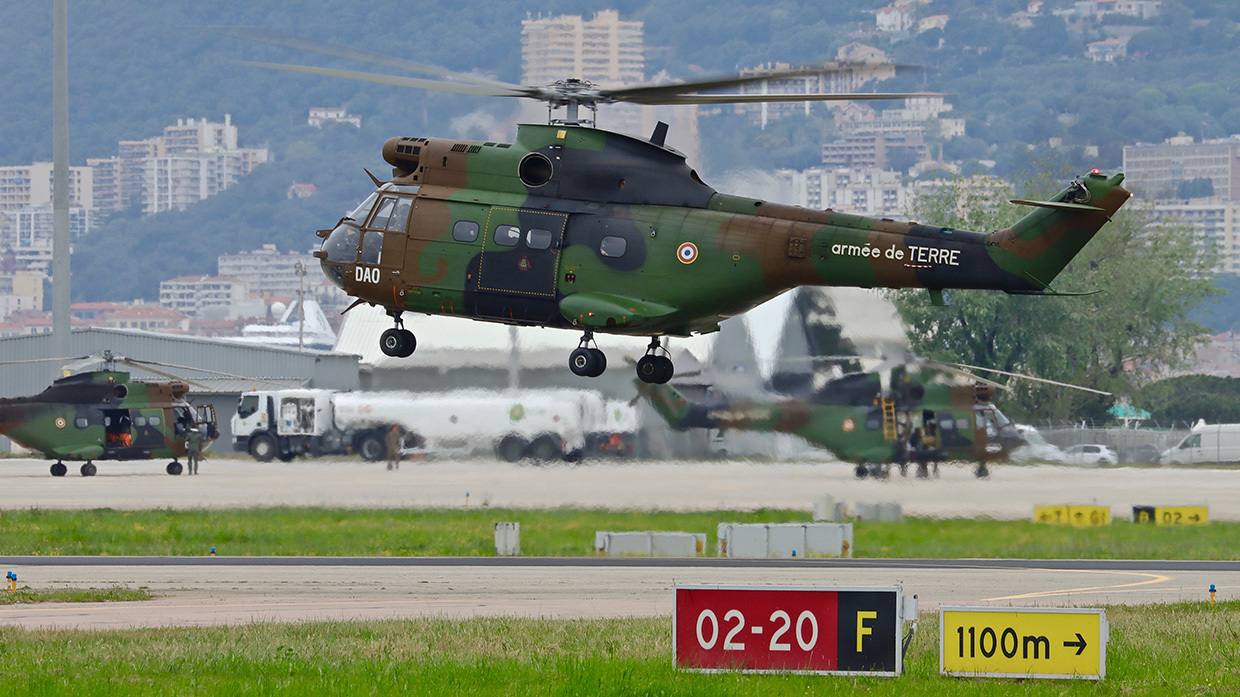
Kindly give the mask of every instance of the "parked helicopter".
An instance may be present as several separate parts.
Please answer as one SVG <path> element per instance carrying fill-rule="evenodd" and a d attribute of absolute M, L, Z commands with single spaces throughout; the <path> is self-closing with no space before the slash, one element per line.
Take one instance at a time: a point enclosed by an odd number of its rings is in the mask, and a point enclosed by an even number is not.
<path fill-rule="evenodd" d="M 215 33 L 443 78 L 429 79 L 296 65 L 247 63 L 259 67 L 467 95 L 530 98 L 565 108 L 565 117 L 545 125 L 521 124 L 514 143 L 464 141 L 450 138 L 396 137 L 385 142 L 381 155 L 393 168 L 390 182 L 371 177 L 377 190 L 331 228 L 317 231 L 323 245 L 315 254 L 329 280 L 360 302 L 385 307 L 396 325 L 382 334 L 379 345 L 387 356 L 411 356 L 417 341 L 401 320 L 405 312 L 464 316 L 475 320 L 582 330 L 583 335 L 568 359 L 573 374 L 594 377 L 606 370 L 606 358 L 595 342 L 594 333 L 651 336 L 647 353 L 636 365 L 637 376 L 646 383 L 666 383 L 675 371 L 660 338 L 714 332 L 722 321 L 802 284 L 926 289 L 938 305 L 945 289 L 994 289 L 1013 294 L 1062 295 L 1049 284 L 1129 197 L 1120 174 L 1108 177 L 1095 170 L 1075 180 L 1048 201 L 1015 201 L 1035 209 L 1008 229 L 987 233 L 808 209 L 716 192 L 687 164 L 685 156 L 666 145 L 667 125 L 659 123 L 649 140 L 599 129 L 579 111 L 605 104 L 675 105 L 906 98 L 926 94 L 701 94 L 710 91 L 800 75 L 857 71 L 866 66 L 833 64 L 760 76 L 735 76 L 660 85 L 647 84 L 609 89 L 575 78 L 544 86 L 522 86 L 279 33 L 249 28 L 215 28 Z"/>
<path fill-rule="evenodd" d="M 908 357 L 867 372 L 850 373 L 828 380 L 818 389 L 803 396 L 768 401 L 715 398 L 707 402 L 695 402 L 670 385 L 637 384 L 639 396 L 647 398 L 658 413 L 675 429 L 704 428 L 778 432 L 797 434 L 812 444 L 826 448 L 842 460 L 856 464 L 856 476 L 887 476 L 892 463 L 906 476 L 908 465 L 916 463 L 918 477 L 925 477 L 942 462 L 955 460 L 977 462 L 976 477 L 989 477 L 988 463 L 1004 459 L 1014 449 L 1026 443 L 1014 425 L 992 401 L 1002 385 L 965 371 L 966 366 Z M 1093 392 L 1099 391 L 1019 374 L 1003 374 Z"/>
<path fill-rule="evenodd" d="M 44 359 L 19 363 L 78 360 L 77 366 L 103 364 L 103 369 L 71 374 L 56 380 L 39 395 L 0 399 L 0 433 L 26 448 L 38 451 L 46 458 L 57 460 L 51 467 L 52 476 L 64 476 L 68 469 L 64 461 L 84 461 L 80 468 L 81 476 L 95 476 L 97 469 L 94 460 L 138 460 L 172 458 L 165 468 L 169 475 L 179 475 L 184 470 L 178 459 L 187 454 L 187 435 L 196 428 L 202 436 L 204 449 L 219 435 L 213 406 L 207 405 L 192 406 L 185 399 L 189 382 L 154 367 L 184 368 L 168 364 L 126 358 L 106 351 L 99 356 L 76 359 Z M 166 380 L 135 380 L 126 372 L 116 370 L 116 364 L 128 365 L 170 378 Z"/>

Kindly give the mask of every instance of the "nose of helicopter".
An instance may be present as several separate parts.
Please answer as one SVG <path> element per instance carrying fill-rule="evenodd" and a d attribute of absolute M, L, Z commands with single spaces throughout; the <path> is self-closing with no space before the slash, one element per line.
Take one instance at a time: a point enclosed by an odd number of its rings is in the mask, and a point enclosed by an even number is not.
<path fill-rule="evenodd" d="M 325 238 L 320 249 L 313 254 L 320 261 L 323 272 L 330 282 L 343 290 L 344 284 L 345 264 L 356 262 L 359 241 L 361 236 L 361 231 L 346 218 L 336 225 L 330 232 L 320 231 L 319 235 Z"/>

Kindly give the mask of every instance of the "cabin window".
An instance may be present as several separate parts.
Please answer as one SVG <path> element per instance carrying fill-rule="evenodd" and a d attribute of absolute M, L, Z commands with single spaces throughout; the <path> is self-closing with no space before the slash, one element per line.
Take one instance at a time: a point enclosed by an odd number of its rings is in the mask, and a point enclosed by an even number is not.
<path fill-rule="evenodd" d="M 939 423 L 941 429 L 945 431 L 954 430 L 956 425 L 954 420 L 950 414 L 945 414 L 940 416 Z"/>
<path fill-rule="evenodd" d="M 89 422 L 88 418 L 84 417 L 77 417 L 75 420 L 75 426 L 80 429 L 84 429 L 89 426 Z"/>
<path fill-rule="evenodd" d="M 368 227 L 372 228 L 381 229 L 385 228 L 391 215 L 396 203 L 396 197 L 389 196 L 382 199 Z"/>
<path fill-rule="evenodd" d="M 526 239 L 526 244 L 530 249 L 539 250 L 544 250 L 550 248 L 553 237 L 552 233 L 548 230 L 542 229 L 532 229 L 527 232 Z"/>
<path fill-rule="evenodd" d="M 147 425 L 147 421 L 146 417 L 138 415 L 133 418 L 133 425 L 136 427 L 144 427 Z"/>
<path fill-rule="evenodd" d="M 513 247 L 517 245 L 521 238 L 521 231 L 517 226 L 507 225 L 500 225 L 495 228 L 494 237 L 495 244 L 499 246 L 509 247 Z"/>
<path fill-rule="evenodd" d="M 1183 441 L 1179 448 L 1180 449 L 1201 448 L 1201 438 L 1200 434 L 1196 434 Z"/>
<path fill-rule="evenodd" d="M 365 231 L 362 241 L 361 254 L 359 260 L 360 263 L 369 264 L 379 264 L 382 250 L 382 242 L 383 236 L 381 232 L 374 230 Z"/>
<path fill-rule="evenodd" d="M 609 257 L 622 257 L 625 253 L 627 249 L 627 239 L 617 236 L 604 236 L 600 243 L 599 251 L 602 256 Z"/>
<path fill-rule="evenodd" d="M 237 416 L 244 419 L 252 415 L 258 410 L 259 400 L 257 395 L 246 395 L 241 398 L 238 408 Z"/>
<path fill-rule="evenodd" d="M 161 423 L 160 417 L 156 416 L 151 416 L 148 421 L 149 425 L 153 427 L 158 427 Z"/>
<path fill-rule="evenodd" d="M 881 420 L 878 413 L 872 413 L 867 419 L 865 427 L 867 430 L 874 431 L 879 429 L 881 425 Z"/>
<path fill-rule="evenodd" d="M 455 222 L 452 233 L 454 241 L 470 243 L 477 240 L 480 227 L 478 223 L 471 221 L 462 221 Z"/>

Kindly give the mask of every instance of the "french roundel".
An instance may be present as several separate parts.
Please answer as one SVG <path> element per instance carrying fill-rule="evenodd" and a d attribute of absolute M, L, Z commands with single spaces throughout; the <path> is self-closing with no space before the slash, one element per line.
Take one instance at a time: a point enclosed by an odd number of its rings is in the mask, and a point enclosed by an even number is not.
<path fill-rule="evenodd" d="M 694 243 L 686 242 L 679 246 L 677 254 L 679 261 L 685 264 L 689 264 L 694 262 L 698 255 L 698 249 Z"/>

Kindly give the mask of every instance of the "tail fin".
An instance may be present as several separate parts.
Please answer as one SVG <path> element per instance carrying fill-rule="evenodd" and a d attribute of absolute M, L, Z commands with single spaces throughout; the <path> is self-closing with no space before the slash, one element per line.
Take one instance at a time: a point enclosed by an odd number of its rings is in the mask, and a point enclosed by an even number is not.
<path fill-rule="evenodd" d="M 673 428 L 682 429 L 688 426 L 687 422 L 691 409 L 691 405 L 688 399 L 676 389 L 666 384 L 653 384 L 635 380 L 639 396 L 646 398 L 655 409 Z"/>
<path fill-rule="evenodd" d="M 1010 228 L 990 234 L 988 242 L 995 248 L 994 259 L 1002 268 L 1025 279 L 1039 291 L 1047 289 L 1053 280 L 1132 195 L 1121 186 L 1124 177 L 1121 173 L 1108 178 L 1094 171 L 1073 183 L 1048 201 L 1013 200 L 1013 203 L 1037 207 Z"/>

